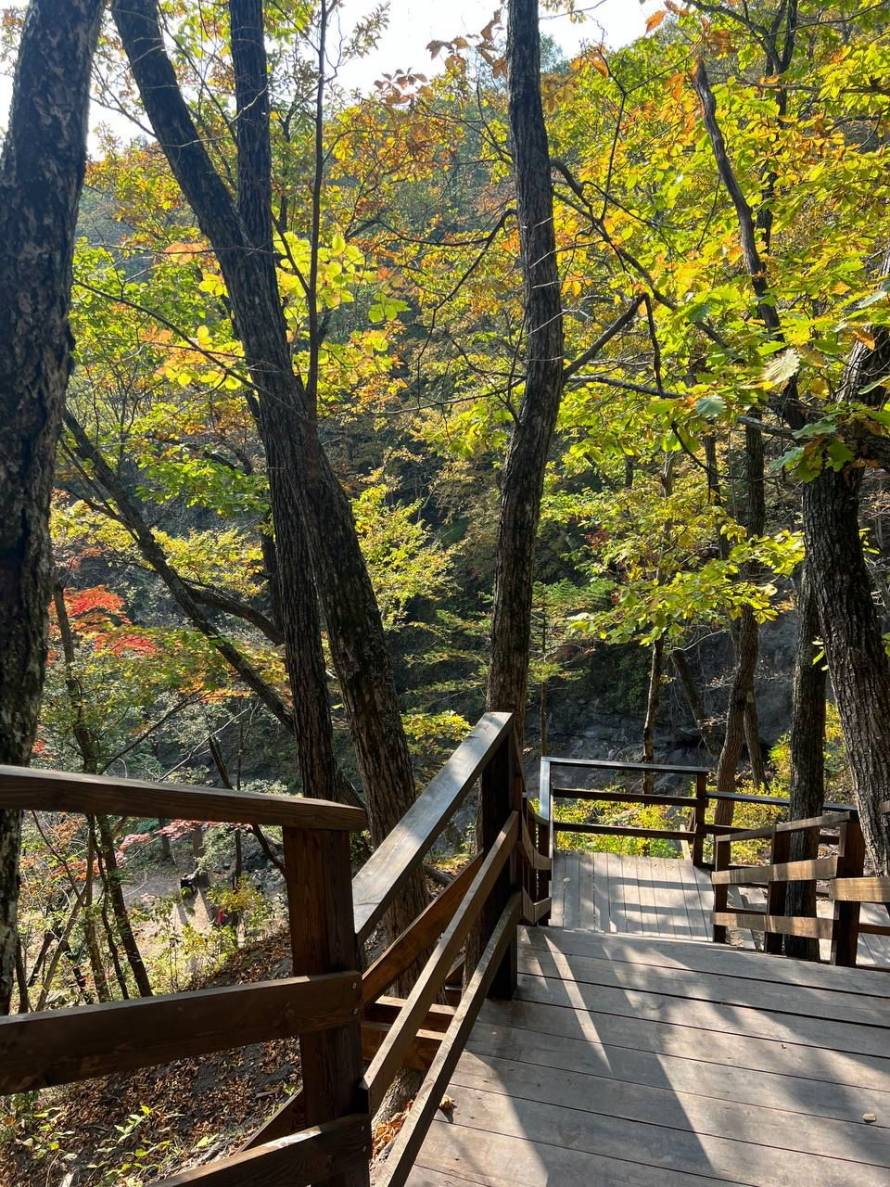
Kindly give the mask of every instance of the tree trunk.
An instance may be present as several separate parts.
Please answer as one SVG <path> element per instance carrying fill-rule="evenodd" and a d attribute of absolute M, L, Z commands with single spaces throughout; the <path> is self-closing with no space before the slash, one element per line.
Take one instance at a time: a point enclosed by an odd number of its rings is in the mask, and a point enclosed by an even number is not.
<path fill-rule="evenodd" d="M 790 735 L 791 777 L 789 819 L 808 819 L 822 814 L 825 799 L 824 758 L 826 699 L 826 674 L 823 662 L 816 662 L 817 648 L 815 641 L 820 631 L 814 585 L 808 562 L 802 570 L 798 594 L 798 636 L 793 681 L 792 717 Z M 786 914 L 794 916 L 802 915 L 816 917 L 816 882 L 790 882 L 786 891 Z M 797 832 L 791 836 L 789 860 L 808 860 L 817 857 L 819 836 L 810 832 Z M 812 960 L 819 960 L 818 940 L 788 936 L 785 940 L 785 955 Z"/>
<path fill-rule="evenodd" d="M 153 996 L 148 975 L 131 923 L 123 893 L 121 876 L 117 861 L 111 824 L 107 816 L 97 815 L 96 820 L 99 851 L 101 855 L 101 871 L 117 929 L 135 981 L 141 996 Z"/>
<path fill-rule="evenodd" d="M 654 641 L 651 651 L 650 668 L 646 712 L 643 729 L 642 762 L 651 764 L 654 760 L 654 738 L 660 701 L 661 686 L 663 671 L 664 639 L 663 635 Z M 643 790 L 645 794 L 652 794 L 654 790 L 654 775 L 650 772 L 643 775 Z"/>
<path fill-rule="evenodd" d="M 859 534 L 858 496 L 862 472 L 850 469 L 841 472 L 825 471 L 803 488 L 804 532 L 827 660 L 843 730 L 857 804 L 869 857 L 878 873 L 890 874 L 890 842 L 887 819 L 878 811 L 890 788 L 890 672 Z"/>
<path fill-rule="evenodd" d="M 734 637 L 736 665 L 729 698 L 725 736 L 716 771 L 716 791 L 729 794 L 736 790 L 736 774 L 745 738 L 749 736 L 753 762 L 760 755 L 754 700 L 754 683 L 758 654 L 759 630 L 754 614 L 748 607 L 743 607 Z M 745 430 L 743 523 L 749 536 L 762 536 L 765 525 L 764 461 L 762 435 L 759 429 L 749 424 Z M 734 813 L 733 800 L 717 800 L 714 821 L 719 824 L 731 824 Z"/>
<path fill-rule="evenodd" d="M 48 520 L 57 442 L 70 367 L 72 342 L 68 321 L 75 225 L 85 165 L 90 70 L 103 0 L 32 0 L 26 16 L 18 56 L 8 128 L 0 159 L 0 389 L 0 505 L 0 657 L 0 763 L 28 764 L 33 744 L 45 668 L 47 613 L 51 584 Z M 18 813 L 0 811 L 0 1013 L 8 1012 L 14 977 L 21 821 Z"/>
<path fill-rule="evenodd" d="M 540 91 L 540 43 L 537 0 L 510 0 L 507 51 L 509 94 L 509 118 L 522 252 L 525 326 L 527 336 L 524 398 L 513 430 L 505 466 L 497 543 L 490 668 L 487 699 L 489 709 L 514 711 L 520 743 L 526 703 L 535 551 L 546 462 L 559 409 L 563 384 L 563 322 L 553 217 L 553 201 L 549 148 Z"/>
<path fill-rule="evenodd" d="M 296 665 L 290 674 L 299 691 L 297 719 L 300 749 L 325 776 L 309 776 L 316 795 L 335 797 L 338 781 L 329 754 L 329 713 L 315 655 L 305 656 L 307 637 L 302 622 L 313 610 L 305 595 L 307 546 L 323 607 L 334 662 L 349 717 L 366 792 L 373 842 L 378 843 L 396 824 L 415 798 L 413 772 L 381 618 L 359 543 L 350 503 L 333 473 L 319 441 L 314 400 L 294 371 L 277 282 L 272 239 L 268 85 L 260 0 L 230 0 L 232 47 L 238 114 L 238 207 L 209 159 L 186 106 L 161 37 L 156 0 L 114 0 L 115 19 L 150 122 L 172 170 L 216 254 L 228 290 L 235 329 L 242 342 L 253 387 L 249 399 L 267 456 L 283 618 L 302 616 L 284 629 L 302 649 L 287 656 Z M 396 932 L 418 913 L 427 900 L 421 875 L 414 877 L 391 914 L 390 929 Z M 327 737 L 315 727 L 327 716 Z"/>

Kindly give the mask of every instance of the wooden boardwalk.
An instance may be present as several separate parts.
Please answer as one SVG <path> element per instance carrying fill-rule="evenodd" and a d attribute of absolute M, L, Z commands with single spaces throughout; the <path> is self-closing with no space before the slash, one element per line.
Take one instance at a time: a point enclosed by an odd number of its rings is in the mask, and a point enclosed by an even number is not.
<path fill-rule="evenodd" d="M 622 856 L 613 853 L 566 851 L 557 854 L 552 890 L 553 906 L 551 921 L 554 926 L 598 932 L 659 936 L 668 939 L 710 940 L 713 896 L 709 874 L 686 860 Z M 859 938 L 858 964 L 862 967 L 890 968 L 890 938 L 864 935 Z M 742 889 L 733 887 L 731 893 L 731 906 L 761 909 L 766 905 L 764 891 L 754 887 Z M 887 913 L 878 906 L 862 905 L 861 916 L 864 921 L 887 924 Z M 732 933 L 735 945 L 748 948 L 760 946 L 761 937 L 747 931 Z M 819 899 L 818 913 L 830 916 L 833 904 L 826 899 Z M 830 957 L 830 944 L 823 942 L 823 960 Z"/>
<path fill-rule="evenodd" d="M 669 915 L 674 937 L 596 933 L 550 927 L 521 930 L 518 995 L 512 1002 L 486 1002 L 447 1090 L 455 1108 L 436 1116 L 408 1180 L 410 1187 L 459 1187 L 470 1183 L 504 1187 L 699 1187 L 708 1182 L 770 1187 L 890 1187 L 890 976 L 883 972 L 809 964 L 675 936 L 684 929 L 701 928 L 702 893 L 681 879 Z M 615 925 L 626 917 L 641 928 L 651 921 L 651 902 L 629 886 L 625 897 L 576 907 L 570 893 L 568 911 L 603 910 L 616 903 Z"/>

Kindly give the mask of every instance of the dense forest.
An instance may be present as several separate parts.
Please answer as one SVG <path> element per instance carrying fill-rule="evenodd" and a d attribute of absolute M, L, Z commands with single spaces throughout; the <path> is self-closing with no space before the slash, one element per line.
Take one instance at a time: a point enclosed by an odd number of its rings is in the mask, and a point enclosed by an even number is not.
<path fill-rule="evenodd" d="M 619 50 L 600 40 L 595 13 L 569 0 L 480 5 L 477 34 L 430 42 L 428 64 L 386 70 L 368 95 L 348 90 L 340 74 L 376 50 L 388 7 L 320 0 L 34 0 L 4 14 L 3 55 L 15 82 L 0 167 L 0 763 L 324 798 L 365 805 L 371 828 L 353 844 L 356 865 L 380 842 L 485 708 L 515 712 L 531 782 L 541 753 L 706 760 L 716 789 L 790 799 L 791 816 L 813 817 L 828 800 L 857 805 L 871 871 L 890 873 L 890 834 L 877 808 L 890 788 L 890 540 L 886 539 L 890 456 L 890 5 L 859 0 L 690 0 L 647 9 L 646 35 Z M 169 820 L 0 811 L 0 1014 L 182 990 L 240 964 L 264 975 L 281 960 L 281 840 L 276 831 Z M 127 1087 L 116 1114 L 101 1095 L 29 1094 L 5 1102 L 0 1117 L 0 1180 L 56 1184 L 83 1150 L 72 1129 L 89 1124 L 91 1163 L 76 1183 L 140 1183 L 181 1163 L 183 1147 L 223 1145 L 249 1106 L 208 1092 L 206 1112 L 176 1126 L 182 1105 L 162 1076 Z M 469 813 L 394 907 L 385 927 L 395 936 L 473 843 Z M 546 34 L 552 18 L 587 22 L 590 37 L 570 60 Z M 624 852 L 671 851 L 663 842 L 609 839 Z M 737 816 L 769 820 L 775 809 L 744 806 Z M 732 823 L 732 800 L 720 801 L 717 820 Z M 270 1074 L 268 1098 L 288 1086 Z"/>

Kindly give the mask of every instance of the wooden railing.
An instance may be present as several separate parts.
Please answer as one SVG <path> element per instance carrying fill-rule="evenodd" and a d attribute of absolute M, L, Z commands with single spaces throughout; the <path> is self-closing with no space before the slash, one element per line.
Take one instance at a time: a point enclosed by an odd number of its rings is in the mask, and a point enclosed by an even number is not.
<path fill-rule="evenodd" d="M 852 812 L 839 812 L 719 835 L 715 839 L 713 938 L 715 942 L 726 942 L 728 927 L 764 932 L 764 951 L 775 954 L 782 952 L 782 936 L 831 941 L 831 962 L 843 966 L 855 966 L 859 934 L 863 931 L 880 930 L 859 921 L 860 900 L 851 895 L 836 895 L 833 916 L 828 918 L 806 915 L 790 916 L 785 913 L 787 884 L 791 882 L 827 881 L 843 887 L 861 880 L 865 852 L 861 827 Z M 735 842 L 762 840 L 771 842 L 769 864 L 754 866 L 732 866 L 730 849 Z M 765 910 L 730 909 L 727 903 L 730 886 L 760 886 L 766 888 Z M 790 861 L 792 836 L 809 832 L 813 851 L 821 841 L 837 846 L 833 856 Z"/>
<path fill-rule="evenodd" d="M 168 1187 L 189 1183 L 288 1183 L 293 1187 L 327 1180 L 351 1187 L 369 1182 L 370 1124 L 362 1088 L 361 981 L 352 915 L 349 833 L 367 826 L 363 810 L 319 800 L 282 797 L 0 766 L 0 808 L 175 818 L 199 821 L 275 825 L 282 827 L 294 976 L 280 980 L 0 1018 L 0 1093 L 10 1093 L 79 1081 L 269 1040 L 299 1036 L 304 1086 L 303 1127 L 283 1142 L 260 1144 L 235 1167 L 230 1158 L 166 1181 Z"/>
<path fill-rule="evenodd" d="M 527 804 L 511 714 L 487 713 L 360 871 L 350 880 L 349 831 L 366 827 L 362 810 L 327 802 L 0 767 L 0 807 L 282 826 L 291 940 L 296 976 L 282 980 L 0 1019 L 0 1092 L 8 1093 L 70 1082 L 284 1037 L 299 1036 L 303 1085 L 236 1154 L 167 1179 L 162 1187 L 330 1184 L 347 1187 L 369 1184 L 372 1118 L 393 1081 L 405 1066 L 426 1073 L 379 1179 L 380 1187 L 403 1185 L 485 996 L 511 997 L 516 984 L 518 922 L 535 922 L 549 913 L 549 827 Z M 361 973 L 360 948 L 476 784 L 480 794 L 479 852 L 435 900 Z M 470 950 L 478 954 L 447 1007 L 438 1000 Z M 387 995 L 387 990 L 421 959 L 424 964 L 407 998 Z"/>
<path fill-rule="evenodd" d="M 362 1083 L 373 1115 L 402 1066 L 425 1070 L 424 1080 L 378 1179 L 379 1187 L 399 1187 L 406 1179 L 485 996 L 512 997 L 516 983 L 517 924 L 523 917 L 531 923 L 550 910 L 545 893 L 550 871 L 549 858 L 536 847 L 540 826 L 526 800 L 511 714 L 487 712 L 352 881 L 356 933 L 361 941 L 370 935 L 412 872 L 419 868 L 435 842 L 478 782 L 480 801 L 479 852 L 445 890 L 426 908 L 362 974 L 364 1049 L 369 1062 Z M 248 1144 L 248 1149 L 290 1132 L 301 1112 L 300 1095 L 285 1103 Z M 461 961 L 461 953 L 475 932 L 479 956 L 474 968 L 466 970 L 456 1005 L 435 1004 Z M 423 956 L 427 958 L 408 998 L 385 996 L 385 991 Z"/>
<path fill-rule="evenodd" d="M 706 820 L 709 803 L 723 801 L 764 806 L 788 808 L 788 800 L 779 797 L 717 792 L 707 788 L 710 767 L 546 756 L 540 760 L 539 796 L 541 825 L 549 841 L 549 849 L 544 849 L 553 860 L 558 847 L 557 836 L 559 832 L 652 839 L 674 840 L 689 846 L 689 855 L 696 866 L 707 869 L 713 865 L 704 861 L 704 848 L 707 836 L 745 831 Z M 649 828 L 632 824 L 613 825 L 597 821 L 575 822 L 557 819 L 555 809 L 559 799 L 613 804 L 670 806 L 688 809 L 686 826 L 676 828 Z M 554 769 L 566 768 L 571 770 L 612 771 L 636 775 L 662 775 L 688 779 L 693 786 L 691 794 L 647 793 L 641 789 L 601 790 L 554 785 Z M 853 812 L 849 805 L 829 804 L 828 809 Z"/>

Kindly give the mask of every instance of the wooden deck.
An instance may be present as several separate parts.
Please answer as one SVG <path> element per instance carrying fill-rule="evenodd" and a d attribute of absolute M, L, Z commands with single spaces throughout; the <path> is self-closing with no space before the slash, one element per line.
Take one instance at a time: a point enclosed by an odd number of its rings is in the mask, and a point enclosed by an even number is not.
<path fill-rule="evenodd" d="M 676 1187 L 713 1182 L 771 1187 L 890 1187 L 890 975 L 877 971 L 816 965 L 701 942 L 691 931 L 704 928 L 702 886 L 686 883 L 685 870 L 656 871 L 671 889 L 669 911 L 653 914 L 645 879 L 597 898 L 596 864 L 580 863 L 581 893 L 569 881 L 559 909 L 570 921 L 602 926 L 601 934 L 553 927 L 521 930 L 518 995 L 512 1002 L 486 1002 L 448 1087 L 454 1110 L 437 1114 L 408 1180 L 410 1187 L 456 1187 L 470 1183 L 506 1187 Z M 606 923 L 671 927 L 672 935 L 604 934 Z"/>
<path fill-rule="evenodd" d="M 613 853 L 566 851 L 557 854 L 552 886 L 553 906 L 551 921 L 554 926 L 609 933 L 647 935 L 670 939 L 710 940 L 713 896 L 709 874 L 686 860 L 622 856 Z M 890 938 L 864 935 L 859 939 L 858 965 L 890 969 Z M 732 906 L 763 909 L 766 894 L 753 886 L 743 890 L 731 888 Z M 861 915 L 864 921 L 887 924 L 887 913 L 878 906 L 863 905 Z M 750 948 L 760 945 L 762 937 L 739 931 L 733 935 L 735 945 Z M 818 912 L 829 917 L 834 905 L 826 899 L 819 899 Z M 829 959 L 830 944 L 823 942 L 823 959 Z"/>

